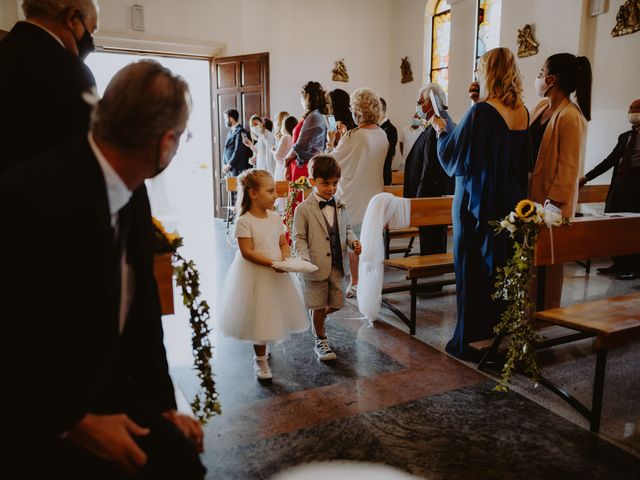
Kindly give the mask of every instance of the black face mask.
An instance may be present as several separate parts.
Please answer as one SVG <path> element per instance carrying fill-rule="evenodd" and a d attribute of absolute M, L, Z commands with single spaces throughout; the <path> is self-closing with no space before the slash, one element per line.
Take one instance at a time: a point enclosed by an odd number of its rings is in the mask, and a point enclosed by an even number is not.
<path fill-rule="evenodd" d="M 84 61 L 91 52 L 95 51 L 95 47 L 92 35 L 87 28 L 84 20 L 80 16 L 80 20 L 85 30 L 85 32 L 80 40 L 76 40 L 78 50 L 78 54 L 80 58 Z"/>

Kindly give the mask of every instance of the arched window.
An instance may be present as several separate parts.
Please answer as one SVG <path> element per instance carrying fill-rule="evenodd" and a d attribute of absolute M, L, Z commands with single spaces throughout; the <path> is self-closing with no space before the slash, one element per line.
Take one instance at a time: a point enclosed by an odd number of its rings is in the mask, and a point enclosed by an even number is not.
<path fill-rule="evenodd" d="M 478 0 L 478 15 L 476 45 L 476 67 L 477 65 L 477 60 L 487 51 L 499 46 L 500 42 L 500 28 L 501 6 L 501 0 Z"/>
<path fill-rule="evenodd" d="M 448 89 L 448 79 L 449 57 L 451 17 L 451 9 L 449 3 L 445 0 L 439 0 L 435 8 L 432 21 L 431 58 L 430 81 L 435 82 L 441 85 L 446 92 Z"/>

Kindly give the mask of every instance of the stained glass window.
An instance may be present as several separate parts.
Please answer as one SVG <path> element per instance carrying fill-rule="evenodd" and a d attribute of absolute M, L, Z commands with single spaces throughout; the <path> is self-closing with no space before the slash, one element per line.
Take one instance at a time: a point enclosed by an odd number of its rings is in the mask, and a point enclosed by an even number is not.
<path fill-rule="evenodd" d="M 501 6 L 501 0 L 478 0 L 478 16 L 477 31 L 476 54 L 476 65 L 479 58 L 487 51 L 499 46 Z"/>
<path fill-rule="evenodd" d="M 430 81 L 439 83 L 446 92 L 448 88 L 449 47 L 450 43 L 451 10 L 449 3 L 445 0 L 440 0 L 436 6 L 432 22 L 431 68 L 430 75 Z"/>

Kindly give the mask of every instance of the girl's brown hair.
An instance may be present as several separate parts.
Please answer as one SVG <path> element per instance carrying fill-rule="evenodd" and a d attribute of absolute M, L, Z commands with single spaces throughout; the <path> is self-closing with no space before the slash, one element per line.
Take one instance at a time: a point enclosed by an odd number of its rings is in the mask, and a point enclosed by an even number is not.
<path fill-rule="evenodd" d="M 251 198 L 249 193 L 252 189 L 257 190 L 260 188 L 262 180 L 265 178 L 272 178 L 271 174 L 265 170 L 249 169 L 241 173 L 237 178 L 237 182 L 239 186 L 236 202 L 236 211 L 240 211 L 239 215 L 242 215 L 251 209 Z"/>

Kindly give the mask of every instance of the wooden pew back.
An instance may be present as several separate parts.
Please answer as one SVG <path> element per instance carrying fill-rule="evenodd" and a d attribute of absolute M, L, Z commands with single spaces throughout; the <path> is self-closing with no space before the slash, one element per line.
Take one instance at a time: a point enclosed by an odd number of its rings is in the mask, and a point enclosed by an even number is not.
<path fill-rule="evenodd" d="M 452 215 L 451 213 L 453 198 L 452 196 L 442 196 L 444 197 L 424 198 L 414 198 L 410 199 L 411 203 L 411 213 L 410 226 L 415 227 L 441 225 L 450 225 L 452 222 Z"/>
<path fill-rule="evenodd" d="M 285 180 L 280 181 L 276 181 L 275 186 L 278 197 L 282 198 L 287 197 L 289 188 L 289 182 Z M 233 192 L 237 191 L 237 177 L 225 177 L 226 186 L 227 192 Z"/>
<path fill-rule="evenodd" d="M 604 185 L 585 185 L 579 189 L 578 198 L 578 204 L 587 203 L 603 203 L 605 202 L 610 185 L 606 184 Z"/>
<path fill-rule="evenodd" d="M 392 185 L 403 185 L 404 183 L 404 172 L 402 171 L 393 171 L 392 174 L 392 179 L 391 181 Z"/>
<path fill-rule="evenodd" d="M 551 237 L 548 227 L 541 227 L 536 246 L 534 261 L 534 266 L 544 266 L 600 257 L 627 255 L 640 252 L 640 214 L 628 215 L 621 217 L 580 217 L 571 219 L 571 224 L 553 228 L 553 262 L 551 252 Z"/>
<path fill-rule="evenodd" d="M 403 193 L 404 187 L 403 185 L 385 185 L 382 190 L 386 193 L 390 193 L 398 197 L 404 197 Z"/>

